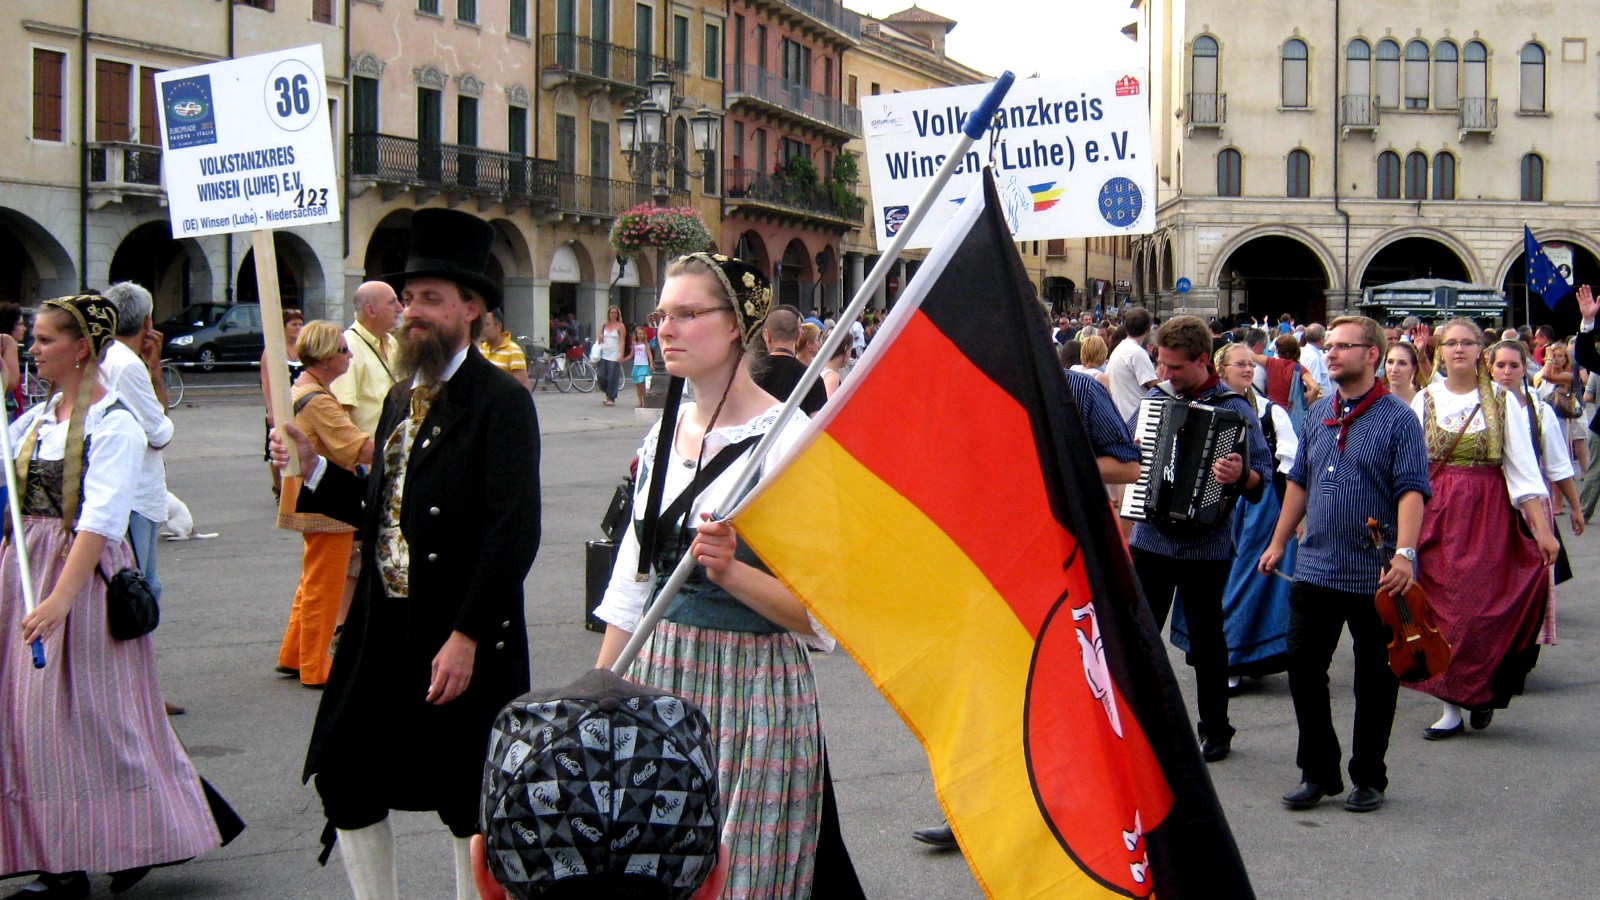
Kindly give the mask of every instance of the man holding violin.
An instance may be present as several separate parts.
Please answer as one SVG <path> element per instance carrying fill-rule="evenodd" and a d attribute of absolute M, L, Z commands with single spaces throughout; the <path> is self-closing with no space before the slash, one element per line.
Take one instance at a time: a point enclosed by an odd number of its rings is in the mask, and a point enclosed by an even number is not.
<path fill-rule="evenodd" d="M 1274 574 L 1290 535 L 1305 520 L 1290 597 L 1289 680 L 1299 731 L 1297 761 L 1303 779 L 1296 789 L 1281 798 L 1289 809 L 1311 809 L 1327 796 L 1343 792 L 1339 742 L 1332 723 L 1328 670 L 1346 623 L 1353 638 L 1355 712 L 1349 773 L 1354 785 L 1344 804 L 1350 812 L 1370 812 L 1382 806 L 1387 785 L 1385 757 L 1395 711 L 1399 682 L 1390 667 L 1387 647 L 1392 634 L 1375 609 L 1375 595 L 1380 588 L 1401 595 L 1415 578 L 1415 549 L 1430 488 L 1426 446 L 1417 415 L 1375 378 L 1376 368 L 1387 352 L 1385 335 L 1373 319 L 1354 315 L 1333 320 L 1325 344 L 1330 377 L 1338 389 L 1310 408 L 1274 536 L 1257 567 L 1265 575 Z M 1375 547 L 1366 524 L 1369 516 L 1378 520 L 1386 534 L 1396 538 L 1393 549 Z"/>

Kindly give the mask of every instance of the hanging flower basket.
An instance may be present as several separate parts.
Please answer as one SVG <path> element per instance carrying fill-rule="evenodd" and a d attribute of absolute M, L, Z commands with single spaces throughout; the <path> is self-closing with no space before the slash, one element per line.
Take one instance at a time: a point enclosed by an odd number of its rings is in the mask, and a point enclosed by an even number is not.
<path fill-rule="evenodd" d="M 659 207 L 649 204 L 641 204 L 630 209 L 618 217 L 611 228 L 609 238 L 619 260 L 624 261 L 635 257 L 648 250 L 660 250 L 669 258 L 706 249 L 712 242 L 712 238 L 699 213 L 695 209 L 684 207 Z"/>

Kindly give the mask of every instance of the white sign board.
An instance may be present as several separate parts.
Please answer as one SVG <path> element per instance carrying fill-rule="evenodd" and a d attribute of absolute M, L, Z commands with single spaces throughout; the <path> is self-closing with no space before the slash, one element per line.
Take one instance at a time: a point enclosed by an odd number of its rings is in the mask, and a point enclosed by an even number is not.
<path fill-rule="evenodd" d="M 163 174 L 174 237 L 189 237 L 330 222 L 339 220 L 338 193 L 321 46 L 313 45 L 160 73 L 155 77 L 163 151 Z"/>
<path fill-rule="evenodd" d="M 1150 114 L 1143 68 L 1103 73 L 1017 80 L 997 113 L 993 131 L 976 141 L 906 247 L 930 248 L 991 158 L 1004 212 L 1017 241 L 1152 233 L 1155 219 L 1154 158 L 1150 141 Z M 965 120 L 990 90 L 989 83 L 915 92 L 861 97 L 872 195 L 869 213 L 875 222 L 879 246 L 887 245 L 944 162 Z"/>

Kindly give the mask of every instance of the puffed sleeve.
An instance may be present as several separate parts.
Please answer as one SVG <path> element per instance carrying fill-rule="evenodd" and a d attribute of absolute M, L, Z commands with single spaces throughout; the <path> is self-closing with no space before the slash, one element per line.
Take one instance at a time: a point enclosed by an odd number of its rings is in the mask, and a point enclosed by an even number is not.
<path fill-rule="evenodd" d="M 1278 463 L 1278 471 L 1287 474 L 1293 466 L 1297 455 L 1300 442 L 1288 413 L 1280 406 L 1274 403 L 1269 406 L 1276 434 L 1276 452 Z"/>
<path fill-rule="evenodd" d="M 1533 448 L 1532 436 L 1525 411 L 1514 398 L 1507 396 L 1505 400 L 1505 438 L 1503 452 L 1503 470 L 1510 498 L 1514 505 L 1519 505 L 1529 499 L 1542 499 L 1548 496 L 1541 470 Z"/>
<path fill-rule="evenodd" d="M 123 541 L 127 534 L 133 492 L 131 488 L 137 477 L 141 457 L 146 445 L 143 431 L 130 413 L 121 409 L 107 412 L 91 433 L 84 479 L 81 509 L 76 529 L 101 535 L 113 542 Z"/>
<path fill-rule="evenodd" d="M 600 619 L 630 634 L 636 630 L 655 583 L 653 567 L 647 569 L 647 579 L 641 582 L 636 578 L 640 547 L 634 523 L 643 516 L 648 494 L 650 455 L 660 426 L 658 422 L 649 432 L 638 454 L 639 462 L 635 481 L 633 503 L 628 525 L 618 543 L 616 560 L 605 592 L 594 614 Z"/>
<path fill-rule="evenodd" d="M 1541 453 L 1541 461 L 1543 475 L 1549 482 L 1554 483 L 1570 478 L 1575 475 L 1561 420 L 1550 405 L 1542 401 L 1536 401 L 1540 427 Z"/>

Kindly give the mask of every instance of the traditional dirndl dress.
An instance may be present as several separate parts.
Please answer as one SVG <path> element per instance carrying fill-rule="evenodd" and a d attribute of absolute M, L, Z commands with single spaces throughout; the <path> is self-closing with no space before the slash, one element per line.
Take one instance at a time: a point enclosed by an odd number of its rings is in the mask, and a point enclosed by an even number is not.
<path fill-rule="evenodd" d="M 1464 422 L 1443 422 L 1429 390 L 1423 398 L 1423 428 L 1433 467 L 1432 496 L 1425 509 L 1419 544 L 1419 582 L 1429 596 L 1437 627 L 1450 643 L 1454 654 L 1448 669 L 1432 678 L 1404 685 L 1474 711 L 1506 707 L 1521 690 L 1537 654 L 1536 637 L 1544 620 L 1551 581 L 1536 542 L 1527 533 L 1506 486 L 1505 456 L 1513 451 L 1505 425 L 1507 397 L 1499 391 L 1485 391 L 1484 428 L 1463 435 L 1453 452 L 1449 450 Z"/>
<path fill-rule="evenodd" d="M 47 666 L 33 669 L 30 648 L 17 639 L 24 613 L 14 540 L 8 537 L 0 551 L 0 746 L 0 878 L 25 873 L 109 872 L 185 861 L 223 843 L 200 778 L 169 723 L 159 688 L 151 637 L 115 640 L 108 631 L 105 584 L 92 574 L 61 627 L 44 640 Z M 40 601 L 61 575 L 70 543 L 60 516 L 62 461 L 32 461 L 23 510 L 24 543 Z M 108 541 L 98 565 L 111 574 L 133 563 L 127 543 Z"/>

